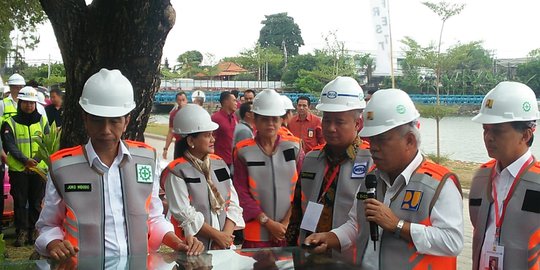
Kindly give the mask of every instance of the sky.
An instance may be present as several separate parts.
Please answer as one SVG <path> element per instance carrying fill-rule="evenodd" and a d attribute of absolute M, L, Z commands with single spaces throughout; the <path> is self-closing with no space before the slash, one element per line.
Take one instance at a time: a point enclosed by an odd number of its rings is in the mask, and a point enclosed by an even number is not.
<path fill-rule="evenodd" d="M 287 12 L 300 27 L 305 45 L 300 48 L 300 53 L 308 53 L 325 47 L 323 37 L 331 31 L 336 31 L 338 40 L 345 42 L 345 48 L 356 51 L 373 51 L 376 47 L 369 0 L 339 0 L 323 1 L 291 0 L 253 0 L 203 1 L 171 0 L 172 4 L 176 11 L 176 22 L 165 43 L 162 62 L 167 57 L 171 65 L 175 63 L 178 56 L 187 50 L 197 50 L 204 54 L 214 54 L 214 63 L 224 57 L 235 56 L 244 50 L 254 46 L 266 15 L 282 12 Z M 536 32 L 540 22 L 540 0 L 446 0 L 451 3 L 465 3 L 466 6 L 462 13 L 447 20 L 443 35 L 443 49 L 460 42 L 483 41 L 484 48 L 492 50 L 497 58 L 508 58 L 525 57 L 529 51 L 540 47 L 540 35 Z M 394 51 L 399 51 L 403 47 L 400 42 L 405 36 L 409 36 L 425 45 L 438 40 L 441 23 L 440 18 L 422 4 L 420 0 L 389 0 L 392 37 Z M 53 62 L 62 60 L 51 25 L 48 23 L 40 27 L 41 41 L 36 50 L 26 52 L 27 63 L 46 62 L 49 57 Z"/>

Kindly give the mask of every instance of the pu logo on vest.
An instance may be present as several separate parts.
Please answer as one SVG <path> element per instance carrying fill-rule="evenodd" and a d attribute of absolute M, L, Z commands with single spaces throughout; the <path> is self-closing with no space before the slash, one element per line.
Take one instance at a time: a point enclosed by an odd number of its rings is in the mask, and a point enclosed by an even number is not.
<path fill-rule="evenodd" d="M 336 91 L 328 91 L 327 93 L 327 97 L 330 99 L 334 99 L 337 98 L 338 95 Z"/>
<path fill-rule="evenodd" d="M 90 183 L 79 183 L 75 184 L 64 184 L 65 192 L 91 192 L 92 188 Z"/>
<path fill-rule="evenodd" d="M 401 207 L 404 210 L 417 211 L 421 201 L 423 195 L 423 191 L 406 190 L 406 191 Z"/>
<path fill-rule="evenodd" d="M 351 178 L 356 179 L 363 178 L 366 176 L 367 168 L 367 162 L 364 162 L 360 163 L 355 163 L 352 170 L 351 177 Z"/>
<path fill-rule="evenodd" d="M 153 180 L 152 169 L 150 165 L 146 165 L 138 164 L 136 165 L 137 175 L 137 182 L 142 183 L 153 183 Z"/>

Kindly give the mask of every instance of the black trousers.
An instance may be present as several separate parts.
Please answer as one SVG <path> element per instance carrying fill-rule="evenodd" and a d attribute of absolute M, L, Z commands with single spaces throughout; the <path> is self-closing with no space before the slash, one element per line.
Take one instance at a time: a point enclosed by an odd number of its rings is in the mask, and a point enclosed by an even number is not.
<path fill-rule="evenodd" d="M 33 230 L 41 212 L 41 205 L 45 190 L 45 182 L 40 177 L 40 176 L 34 173 L 18 172 L 9 170 L 11 190 L 9 191 L 13 198 L 14 204 L 14 221 L 17 232 L 24 230 Z"/>

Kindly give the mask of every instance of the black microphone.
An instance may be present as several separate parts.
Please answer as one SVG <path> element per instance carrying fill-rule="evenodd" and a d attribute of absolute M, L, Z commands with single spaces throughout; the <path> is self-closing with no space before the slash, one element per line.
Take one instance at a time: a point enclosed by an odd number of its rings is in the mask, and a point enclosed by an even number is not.
<path fill-rule="evenodd" d="M 368 174 L 365 180 L 365 183 L 367 191 L 367 197 L 370 198 L 377 199 L 376 192 L 377 183 L 377 179 L 376 175 Z M 376 251 L 376 243 L 379 239 L 379 232 L 377 223 L 373 222 L 370 221 L 370 233 L 371 239 L 374 243 L 374 248 Z"/>

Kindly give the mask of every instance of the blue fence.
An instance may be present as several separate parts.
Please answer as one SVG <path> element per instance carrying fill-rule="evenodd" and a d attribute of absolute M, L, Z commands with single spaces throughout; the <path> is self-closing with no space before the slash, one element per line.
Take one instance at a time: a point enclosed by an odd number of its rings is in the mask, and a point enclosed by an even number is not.
<path fill-rule="evenodd" d="M 459 105 L 481 105 L 484 95 L 440 95 L 440 104 Z M 158 105 L 174 104 L 177 91 L 160 91 L 156 93 L 154 103 Z M 416 103 L 427 104 L 436 104 L 436 95 L 432 95 L 410 94 L 411 99 Z M 318 97 L 312 94 L 297 92 L 286 92 L 281 94 L 288 96 L 295 104 L 298 97 L 303 96 L 308 96 L 310 99 L 312 104 L 318 103 Z M 206 102 L 219 102 L 220 91 L 205 91 L 206 98 Z M 185 91 L 188 97 L 188 100 L 191 100 L 191 95 L 192 91 Z"/>

